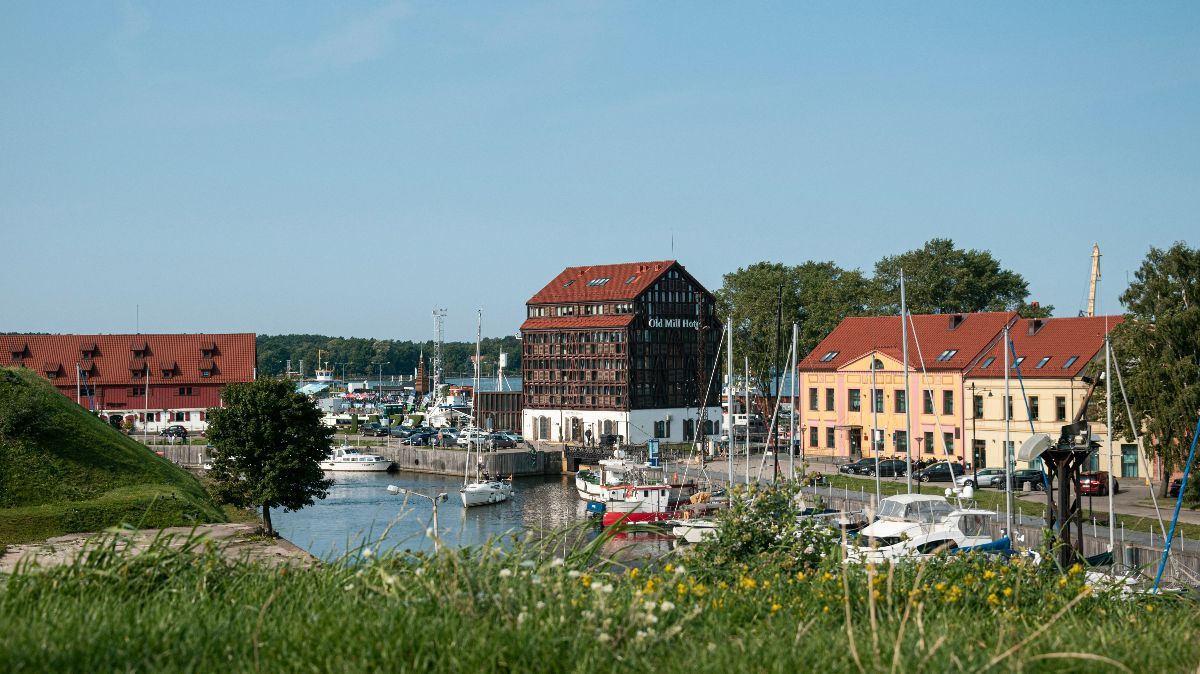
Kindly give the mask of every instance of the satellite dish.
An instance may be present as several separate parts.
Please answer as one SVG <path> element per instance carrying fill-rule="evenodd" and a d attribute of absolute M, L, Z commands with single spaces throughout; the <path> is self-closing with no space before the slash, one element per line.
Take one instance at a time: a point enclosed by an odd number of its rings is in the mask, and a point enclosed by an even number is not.
<path fill-rule="evenodd" d="M 1016 458 L 1021 461 L 1030 462 L 1037 458 L 1048 449 L 1054 445 L 1049 435 L 1043 434 L 1035 434 L 1026 440 L 1018 450 Z"/>

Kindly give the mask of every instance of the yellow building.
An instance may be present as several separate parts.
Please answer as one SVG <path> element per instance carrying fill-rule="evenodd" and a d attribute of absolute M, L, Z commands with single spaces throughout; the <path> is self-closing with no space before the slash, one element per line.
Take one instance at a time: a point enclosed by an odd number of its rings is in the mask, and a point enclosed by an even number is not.
<path fill-rule="evenodd" d="M 1047 434 L 1057 440 L 1062 426 L 1073 422 L 1092 397 L 1093 387 L 1104 387 L 1103 378 L 1084 374 L 1090 372 L 1099 375 L 1101 369 L 1087 367 L 1092 362 L 1103 364 L 1104 335 L 1123 320 L 1120 316 L 1018 320 L 1009 330 L 1013 346 L 1009 353 L 1009 396 L 1012 402 L 1008 439 L 1016 449 L 1034 432 Z M 969 402 L 967 429 L 971 460 L 981 466 L 1002 467 L 1005 432 L 1004 354 L 1002 336 L 965 371 L 966 392 Z M 1149 477 L 1149 465 L 1139 446 L 1131 440 L 1113 438 L 1113 476 L 1130 479 Z M 1102 445 L 1088 467 L 1092 470 L 1110 470 L 1104 418 L 1090 420 L 1093 437 Z"/>

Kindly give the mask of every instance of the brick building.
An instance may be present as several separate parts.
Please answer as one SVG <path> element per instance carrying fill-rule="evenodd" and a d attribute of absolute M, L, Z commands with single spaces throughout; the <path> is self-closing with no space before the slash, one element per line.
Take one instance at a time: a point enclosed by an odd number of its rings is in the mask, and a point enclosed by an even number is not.
<path fill-rule="evenodd" d="M 526 438 L 562 442 L 582 442 L 604 435 L 620 435 L 626 442 L 641 443 L 652 437 L 677 442 L 695 438 L 700 405 L 706 407 L 706 435 L 719 432 L 720 409 L 715 385 L 709 388 L 722 328 L 714 313 L 714 297 L 675 260 L 566 268 L 527 302 L 527 318 L 521 327 L 523 347 L 522 372 L 524 403 L 522 431 Z"/>
<path fill-rule="evenodd" d="M 169 425 L 179 424 L 195 432 L 206 428 L 205 409 L 220 406 L 220 391 L 227 383 L 253 381 L 256 369 L 256 341 L 253 333 L 229 334 L 23 335 L 0 336 L 0 365 L 33 369 L 54 384 L 59 391 L 117 425 L 124 421 L 133 422 L 136 428 L 155 432 Z"/>

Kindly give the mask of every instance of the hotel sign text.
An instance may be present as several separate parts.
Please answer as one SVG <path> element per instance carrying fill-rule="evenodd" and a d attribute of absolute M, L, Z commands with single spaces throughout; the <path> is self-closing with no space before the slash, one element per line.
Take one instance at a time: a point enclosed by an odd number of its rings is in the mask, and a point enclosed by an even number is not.
<path fill-rule="evenodd" d="M 670 318 L 649 318 L 648 323 L 650 328 L 684 328 L 697 329 L 699 326 L 699 321 L 696 319 Z"/>

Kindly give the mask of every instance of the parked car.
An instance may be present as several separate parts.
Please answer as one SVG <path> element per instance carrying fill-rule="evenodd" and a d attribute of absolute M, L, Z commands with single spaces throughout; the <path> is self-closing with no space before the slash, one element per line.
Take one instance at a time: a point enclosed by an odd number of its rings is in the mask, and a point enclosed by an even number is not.
<path fill-rule="evenodd" d="M 360 426 L 360 435 L 367 436 L 384 437 L 388 435 L 388 429 L 377 422 L 369 422 Z"/>
<path fill-rule="evenodd" d="M 430 445 L 432 440 L 436 440 L 436 433 L 428 430 L 415 431 L 402 441 L 401 445 L 422 446 Z"/>
<path fill-rule="evenodd" d="M 456 444 L 461 447 L 479 447 L 484 445 L 489 438 L 489 434 L 483 430 L 472 428 L 464 429 L 456 436 Z"/>
<path fill-rule="evenodd" d="M 855 475 L 858 474 L 865 474 L 868 466 L 873 468 L 875 464 L 875 458 L 864 459 L 840 465 L 838 468 L 839 473 Z"/>
<path fill-rule="evenodd" d="M 1019 469 L 1012 472 L 1012 489 L 1018 491 L 1023 490 L 1025 484 L 1029 483 L 1034 491 L 1045 489 L 1045 479 L 1042 471 L 1038 469 Z"/>
<path fill-rule="evenodd" d="M 415 432 L 411 429 L 397 426 L 393 426 L 388 429 L 388 436 L 395 438 L 401 438 L 401 439 L 410 437 Z"/>
<path fill-rule="evenodd" d="M 514 448 L 518 445 L 513 439 L 506 434 L 500 433 L 494 433 L 487 438 L 486 445 L 488 449 L 501 449 Z"/>
<path fill-rule="evenodd" d="M 899 477 L 907 474 L 907 465 L 904 460 L 892 459 L 881 460 L 878 465 L 878 475 L 881 477 Z M 876 475 L 876 466 L 873 460 L 867 467 L 864 474 L 873 477 Z"/>
<path fill-rule="evenodd" d="M 984 468 L 974 472 L 968 472 L 956 478 L 955 483 L 957 487 L 964 487 L 969 485 L 974 488 L 1003 486 L 1005 475 L 1004 469 L 996 468 Z"/>
<path fill-rule="evenodd" d="M 1079 483 L 1080 493 L 1083 495 L 1104 496 L 1108 495 L 1108 488 L 1109 474 L 1105 471 L 1093 471 L 1080 474 Z M 1113 494 L 1120 493 L 1119 484 L 1114 477 L 1112 485 Z"/>
<path fill-rule="evenodd" d="M 160 431 L 160 435 L 164 437 L 186 439 L 188 436 L 188 432 L 185 427 L 178 425 L 172 425 Z"/>
<path fill-rule="evenodd" d="M 1168 489 L 1168 496 L 1170 497 L 1177 498 L 1182 487 L 1182 478 L 1175 478 L 1170 481 Z"/>
<path fill-rule="evenodd" d="M 956 478 L 963 474 L 964 470 L 960 464 L 954 463 L 939 462 L 931 465 L 927 468 L 915 471 L 911 477 L 920 482 L 951 482 L 956 480 Z"/>

